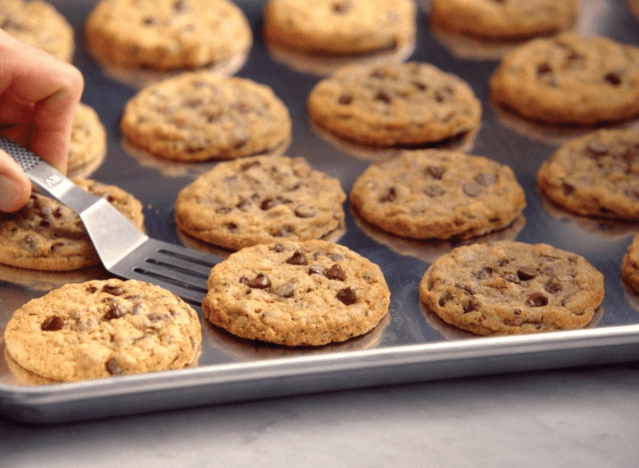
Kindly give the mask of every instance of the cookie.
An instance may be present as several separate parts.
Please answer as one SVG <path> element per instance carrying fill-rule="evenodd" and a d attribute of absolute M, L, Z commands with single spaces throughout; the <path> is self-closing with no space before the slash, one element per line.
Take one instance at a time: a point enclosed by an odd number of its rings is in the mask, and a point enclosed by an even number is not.
<path fill-rule="evenodd" d="M 74 32 L 72 27 L 65 17 L 56 10 L 54 6 L 46 2 L 38 0 L 1 0 L 0 5 L 0 28 L 15 38 L 23 42 L 45 51 L 67 62 L 71 62 L 74 51 Z"/>
<path fill-rule="evenodd" d="M 579 8 L 579 0 L 459 0 L 432 0 L 430 16 L 430 22 L 433 26 L 442 28 L 447 31 L 479 38 L 492 40 L 511 39 L 522 39 L 557 33 L 573 24 Z"/>
<path fill-rule="evenodd" d="M 40 376 L 57 381 L 72 381 L 182 368 L 194 361 L 200 350 L 202 337 L 199 319 L 195 311 L 179 297 L 160 287 L 134 280 L 108 279 L 67 285 L 29 302 L 15 312 L 9 322 L 4 333 L 7 353 L 23 368 Z"/>
<path fill-rule="evenodd" d="M 446 322 L 479 335 L 523 334 L 557 330 L 575 329 L 587 326 L 604 297 L 604 277 L 581 256 L 544 244 L 530 244 L 504 241 L 487 245 L 477 244 L 457 248 L 450 253 L 439 258 L 428 268 L 420 282 L 419 295 L 424 304 Z"/>
<path fill-rule="evenodd" d="M 379 267 L 365 258 L 341 245 L 319 240 L 263 244 L 243 249 L 231 255 L 212 269 L 208 281 L 208 291 L 202 305 L 205 316 L 214 324 L 239 337 L 290 346 L 315 346 L 344 341 L 372 330 L 388 312 L 390 292 Z"/>
<path fill-rule="evenodd" d="M 344 225 L 343 203 L 346 197 L 339 180 L 312 168 L 304 158 L 274 157 L 260 156 L 233 161 L 222 162 L 180 191 L 175 203 L 176 226 L 190 235 L 206 242 L 234 250 L 258 244 L 282 240 L 305 240 L 322 238 Z"/>
<path fill-rule="evenodd" d="M 252 44 L 252 33 L 248 22 L 242 10 L 229 0 L 100 0 L 88 16 L 85 27 L 87 45 L 92 54 L 100 60 L 109 64 L 125 67 L 163 70 L 194 69 L 209 66 L 247 54 Z"/>
<path fill-rule="evenodd" d="M 318 127 L 342 138 L 367 145 L 388 147 L 393 146 L 416 146 L 441 142 L 479 127 L 482 109 L 481 104 L 468 84 L 458 77 L 425 63 L 407 62 L 408 63 L 370 66 L 356 64 L 343 67 L 330 76 L 318 82 L 308 95 L 308 111 L 311 121 Z"/>
<path fill-rule="evenodd" d="M 162 81 L 143 89 L 127 102 L 121 122 L 122 132 L 130 143 L 156 156 L 172 160 L 185 161 L 202 161 L 212 159 L 230 159 L 284 150 L 290 144 L 292 124 L 287 107 L 274 93 L 270 87 L 245 78 L 220 76 L 205 72 L 192 72 Z"/>
<path fill-rule="evenodd" d="M 396 158 L 369 166 L 356 180 L 350 194 L 351 205 L 363 219 L 384 230 L 400 236 L 417 239 L 447 239 L 452 237 L 463 239 L 481 235 L 508 226 L 519 216 L 526 205 L 525 194 L 509 167 L 480 156 L 468 155 L 459 151 L 421 150 L 403 152 Z"/>
<path fill-rule="evenodd" d="M 59 271 L 73 270 L 99 264 L 99 258 L 79 216 L 56 200 L 37 194 L 32 195 L 26 206 L 17 212 L 9 213 L 0 213 L 0 263 L 29 269 Z M 72 180 L 81 188 L 99 197 L 104 197 L 142 231 L 145 229 L 141 203 L 128 193 L 118 187 L 89 180 Z"/>
<path fill-rule="evenodd" d="M 537 185 L 540 191 L 554 202 L 570 211 L 581 215 L 633 221 L 639 220 L 639 130 L 602 129 L 582 137 L 576 138 L 560 147 L 541 165 L 537 175 Z"/>
<path fill-rule="evenodd" d="M 74 177 L 79 174 L 85 175 L 95 169 L 101 164 L 106 152 L 107 137 L 105 128 L 95 110 L 91 107 L 83 103 L 79 103 L 72 122 L 67 168 L 67 176 Z"/>
<path fill-rule="evenodd" d="M 263 32 L 266 43 L 281 48 L 290 49 L 312 54 L 339 55 L 353 55 L 398 49 L 414 43 L 416 32 L 416 4 L 411 0 L 269 0 L 264 8 L 263 21 Z"/>
<path fill-rule="evenodd" d="M 635 292 L 639 291 L 639 235 L 635 235 L 625 254 L 622 259 L 621 270 L 622 278 Z"/>
<path fill-rule="evenodd" d="M 552 38 L 541 38 L 530 41 L 506 54 L 490 79 L 490 90 L 493 101 L 515 111 L 527 118 L 555 124 L 591 125 L 596 123 L 625 120 L 639 115 L 639 47 L 619 43 L 604 37 L 586 37 L 571 33 L 564 33 Z"/>

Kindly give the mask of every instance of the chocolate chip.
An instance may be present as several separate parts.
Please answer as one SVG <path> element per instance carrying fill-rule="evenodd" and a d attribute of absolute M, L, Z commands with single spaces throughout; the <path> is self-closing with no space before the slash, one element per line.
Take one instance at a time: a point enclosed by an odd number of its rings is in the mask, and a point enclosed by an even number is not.
<path fill-rule="evenodd" d="M 382 70 L 380 69 L 376 69 L 371 72 L 370 77 L 377 78 L 384 78 L 388 75 Z"/>
<path fill-rule="evenodd" d="M 336 298 L 346 305 L 351 305 L 357 303 L 357 296 L 355 292 L 352 288 L 348 287 L 337 291 Z"/>
<path fill-rule="evenodd" d="M 382 203 L 394 202 L 398 196 L 394 187 L 390 187 L 382 196 L 379 201 Z"/>
<path fill-rule="evenodd" d="M 544 62 L 539 65 L 537 69 L 537 73 L 538 75 L 542 75 L 547 74 L 553 71 L 551 66 L 548 62 Z"/>
<path fill-rule="evenodd" d="M 463 311 L 464 313 L 468 313 L 473 311 L 478 310 L 481 304 L 479 300 L 475 297 L 471 297 L 464 305 L 463 307 Z"/>
<path fill-rule="evenodd" d="M 383 88 L 379 90 L 375 96 L 375 100 L 381 101 L 387 104 L 391 103 L 393 99 L 393 97 L 392 93 L 389 89 L 385 88 Z"/>
<path fill-rule="evenodd" d="M 269 278 L 263 273 L 259 273 L 254 279 L 249 281 L 247 284 L 250 288 L 261 289 L 265 289 L 271 286 L 271 282 Z"/>
<path fill-rule="evenodd" d="M 475 177 L 475 181 L 482 186 L 490 186 L 495 184 L 497 179 L 495 175 L 493 174 L 486 174 L 482 173 Z"/>
<path fill-rule="evenodd" d="M 57 331 L 63 328 L 65 322 L 63 318 L 58 315 L 54 315 L 47 318 L 42 322 L 41 327 L 42 331 Z"/>
<path fill-rule="evenodd" d="M 275 294 L 281 297 L 285 298 L 289 298 L 294 296 L 295 294 L 295 288 L 293 284 L 289 282 L 287 282 L 282 284 L 276 289 Z"/>
<path fill-rule="evenodd" d="M 542 293 L 536 292 L 530 295 L 526 301 L 524 305 L 531 307 L 541 307 L 546 306 L 549 302 L 548 297 Z"/>
<path fill-rule="evenodd" d="M 479 196 L 482 192 L 482 188 L 481 187 L 477 182 L 473 181 L 470 181 L 463 184 L 462 189 L 465 194 L 470 197 L 475 197 Z"/>
<path fill-rule="evenodd" d="M 329 279 L 343 281 L 345 281 L 346 277 L 346 275 L 340 265 L 336 264 L 335 264 L 329 269 L 325 269 L 323 273 Z"/>
<path fill-rule="evenodd" d="M 307 259 L 304 253 L 298 250 L 293 253 L 293 254 L 290 258 L 286 260 L 286 263 L 293 265 L 307 265 Z"/>
<path fill-rule="evenodd" d="M 115 285 L 105 284 L 102 289 L 102 292 L 113 295 L 114 296 L 121 296 L 125 292 L 123 288 L 119 286 Z"/>
<path fill-rule="evenodd" d="M 424 194 L 430 197 L 435 197 L 443 195 L 446 191 L 444 189 L 440 187 L 435 185 L 427 186 L 424 190 Z"/>
<path fill-rule="evenodd" d="M 524 267 L 520 267 L 517 271 L 517 275 L 520 280 L 525 281 L 532 279 L 537 276 L 537 272 L 533 268 L 526 266 L 522 266 Z"/>
<path fill-rule="evenodd" d="M 144 25 L 148 25 L 150 26 L 156 24 L 156 22 L 155 18 L 151 17 L 147 17 L 143 19 L 143 23 Z"/>
<path fill-rule="evenodd" d="M 353 96 L 349 94 L 344 94 L 340 96 L 338 100 L 338 103 L 342 105 L 347 105 L 351 104 L 353 100 Z"/>
<path fill-rule="evenodd" d="M 564 195 L 570 195 L 575 192 L 576 188 L 572 185 L 568 183 L 564 182 L 563 184 L 562 182 L 562 191 Z"/>
<path fill-rule="evenodd" d="M 427 172 L 434 178 L 438 180 L 441 180 L 445 172 L 445 168 L 441 166 L 428 166 L 427 168 Z"/>
<path fill-rule="evenodd" d="M 621 76 L 616 73 L 612 72 L 605 75 L 604 80 L 608 83 L 614 86 L 618 86 L 621 84 L 622 80 Z"/>
<path fill-rule="evenodd" d="M 189 8 L 188 1 L 184 0 L 178 0 L 174 2 L 173 6 L 174 10 L 175 10 L 179 12 L 184 11 Z"/>
<path fill-rule="evenodd" d="M 272 208 L 278 204 L 278 201 L 271 198 L 266 198 L 268 199 L 263 200 L 260 206 L 262 210 L 266 211 Z"/>
<path fill-rule="evenodd" d="M 308 274 L 310 275 L 315 274 L 322 274 L 323 272 L 323 268 L 317 265 L 313 265 L 315 266 L 311 266 L 308 270 Z"/>
<path fill-rule="evenodd" d="M 106 367 L 108 371 L 111 375 L 120 375 L 124 374 L 124 370 L 123 369 L 115 359 L 116 358 L 110 358 L 106 363 Z"/>
<path fill-rule="evenodd" d="M 248 162 L 241 165 L 241 170 L 244 171 L 245 171 L 251 168 L 260 166 L 260 162 L 258 161 L 250 161 L 252 162 Z"/>
<path fill-rule="evenodd" d="M 126 315 L 127 310 L 117 303 L 112 303 L 107 311 L 104 316 L 104 320 L 110 320 L 120 318 Z"/>
<path fill-rule="evenodd" d="M 500 277 L 503 279 L 510 282 L 518 284 L 520 281 L 518 276 L 514 273 L 510 272 L 506 272 Z"/>
<path fill-rule="evenodd" d="M 435 91 L 435 97 L 438 103 L 439 102 L 443 102 L 452 96 L 453 92 L 450 88 L 441 88 Z"/>
<path fill-rule="evenodd" d="M 413 84 L 417 89 L 421 91 L 425 91 L 427 88 L 428 87 L 424 84 L 420 82 L 414 81 Z"/>
<path fill-rule="evenodd" d="M 475 272 L 474 275 L 477 279 L 481 280 L 482 279 L 486 279 L 492 276 L 493 270 L 491 267 L 485 266 Z"/>
<path fill-rule="evenodd" d="M 598 157 L 604 156 L 609 153 L 610 149 L 606 144 L 597 140 L 595 140 L 588 143 L 586 149 L 591 156 Z"/>
<path fill-rule="evenodd" d="M 555 294 L 561 291 L 562 289 L 562 285 L 560 280 L 556 277 L 553 277 L 547 281 L 544 285 L 544 289 L 551 294 Z"/>
<path fill-rule="evenodd" d="M 446 303 L 453 299 L 453 297 L 449 292 L 445 292 L 445 293 L 441 295 L 438 301 L 438 305 L 441 307 L 445 306 Z"/>
<path fill-rule="evenodd" d="M 333 4 L 333 11 L 337 13 L 343 14 L 348 12 L 349 11 L 350 11 L 352 5 L 351 5 L 350 1 L 340 1 L 342 2 L 337 2 Z"/>

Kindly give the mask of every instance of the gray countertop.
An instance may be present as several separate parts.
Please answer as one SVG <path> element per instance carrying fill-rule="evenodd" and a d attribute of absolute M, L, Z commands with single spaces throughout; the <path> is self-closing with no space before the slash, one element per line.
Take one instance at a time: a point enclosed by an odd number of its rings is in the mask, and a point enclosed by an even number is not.
<path fill-rule="evenodd" d="M 34 467 L 213 467 L 301 466 L 310 467 L 520 467 L 636 467 L 639 461 L 639 363 L 627 365 L 570 369 L 450 380 L 238 403 L 56 426 L 31 427 L 0 421 L 0 466 L 13 468 Z"/>

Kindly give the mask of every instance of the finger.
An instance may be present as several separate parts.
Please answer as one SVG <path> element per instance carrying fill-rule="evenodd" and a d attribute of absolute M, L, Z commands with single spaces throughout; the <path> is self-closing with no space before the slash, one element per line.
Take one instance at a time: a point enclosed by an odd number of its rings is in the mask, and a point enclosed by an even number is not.
<path fill-rule="evenodd" d="M 81 96 L 84 84 L 81 73 L 73 66 L 44 52 L 15 40 L 11 39 L 3 41 L 0 53 L 0 85 L 0 92 L 6 92 L 18 102 L 34 103 L 33 123 L 34 127 L 31 145 L 31 149 L 59 168 L 64 169 L 68 153 L 69 137 L 72 119 Z"/>
<path fill-rule="evenodd" d="M 28 201 L 31 191 L 31 184 L 27 177 L 18 164 L 4 151 L 0 149 L 0 211 L 9 212 L 15 211 L 23 207 Z"/>

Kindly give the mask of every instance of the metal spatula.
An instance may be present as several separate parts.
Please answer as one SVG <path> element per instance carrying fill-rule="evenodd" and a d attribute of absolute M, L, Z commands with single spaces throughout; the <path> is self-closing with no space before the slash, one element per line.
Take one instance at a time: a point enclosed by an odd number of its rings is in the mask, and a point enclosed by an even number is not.
<path fill-rule="evenodd" d="M 178 295 L 191 304 L 199 306 L 207 290 L 206 282 L 211 268 L 224 258 L 199 252 L 148 237 L 140 232 L 131 222 L 104 199 L 95 196 L 81 189 L 39 156 L 9 140 L 0 137 L 0 147 L 17 161 L 35 186 L 38 193 L 51 197 L 61 202 L 79 215 L 106 270 L 120 277 L 144 281 L 158 285 Z"/>

